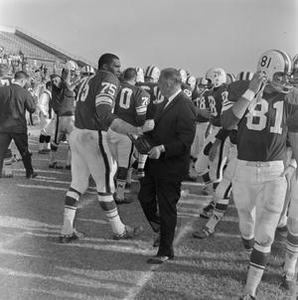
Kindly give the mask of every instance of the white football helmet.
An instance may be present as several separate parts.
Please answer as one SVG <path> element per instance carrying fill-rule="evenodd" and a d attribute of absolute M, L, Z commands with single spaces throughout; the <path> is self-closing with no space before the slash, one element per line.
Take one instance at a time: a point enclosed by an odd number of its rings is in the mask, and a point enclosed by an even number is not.
<path fill-rule="evenodd" d="M 188 76 L 186 80 L 186 84 L 188 84 L 190 86 L 192 91 L 195 89 L 196 83 L 196 78 L 194 76 L 190 75 L 191 76 Z"/>
<path fill-rule="evenodd" d="M 95 70 L 92 66 L 86 65 L 82 67 L 81 70 L 81 74 L 84 76 L 90 76 L 95 74 Z"/>
<path fill-rule="evenodd" d="M 160 74 L 160 69 L 157 67 L 153 65 L 146 67 L 145 76 L 145 80 L 147 81 L 154 82 L 158 82 L 158 81 Z"/>
<path fill-rule="evenodd" d="M 178 68 L 178 71 L 181 77 L 181 81 L 184 83 L 186 83 L 187 77 L 188 77 L 187 72 L 186 70 L 180 68 L 179 70 Z"/>
<path fill-rule="evenodd" d="M 244 71 L 240 72 L 238 75 L 237 73 L 236 80 L 244 81 L 249 80 L 251 80 L 254 74 L 253 72 L 247 71 Z"/>
<path fill-rule="evenodd" d="M 230 73 L 226 73 L 227 79 L 226 83 L 229 84 L 235 81 L 236 80 L 236 76 L 234 74 Z"/>
<path fill-rule="evenodd" d="M 223 69 L 215 67 L 208 70 L 205 77 L 210 80 L 213 86 L 214 87 L 218 87 L 227 82 L 227 77 L 226 73 Z"/>
<path fill-rule="evenodd" d="M 278 50 L 268 50 L 262 54 L 258 62 L 257 69 L 258 71 L 262 71 L 266 74 L 268 82 L 275 89 L 280 92 L 284 93 L 288 93 L 293 87 L 293 86 L 289 81 L 293 68 L 293 62 L 290 56 L 286 52 Z"/>
<path fill-rule="evenodd" d="M 293 59 L 293 70 L 291 79 L 291 83 L 296 87 L 298 87 L 298 53 Z"/>
<path fill-rule="evenodd" d="M 77 63 L 71 60 L 70 60 L 66 62 L 64 66 L 64 69 L 67 69 L 71 71 L 75 71 L 79 69 Z"/>
<path fill-rule="evenodd" d="M 143 68 L 139 67 L 137 67 L 135 68 L 137 73 L 136 82 L 144 82 L 144 72 Z"/>

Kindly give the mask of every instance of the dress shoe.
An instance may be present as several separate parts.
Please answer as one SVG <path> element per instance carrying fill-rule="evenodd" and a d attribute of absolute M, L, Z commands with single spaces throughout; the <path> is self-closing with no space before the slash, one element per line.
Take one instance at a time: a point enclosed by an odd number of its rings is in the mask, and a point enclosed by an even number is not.
<path fill-rule="evenodd" d="M 167 261 L 169 260 L 173 260 L 173 257 L 168 256 L 164 256 L 156 255 L 156 256 L 149 258 L 147 261 L 148 264 L 162 264 Z"/>
<path fill-rule="evenodd" d="M 32 179 L 38 176 L 38 173 L 34 172 L 30 173 L 27 173 L 26 176 L 27 179 Z"/>

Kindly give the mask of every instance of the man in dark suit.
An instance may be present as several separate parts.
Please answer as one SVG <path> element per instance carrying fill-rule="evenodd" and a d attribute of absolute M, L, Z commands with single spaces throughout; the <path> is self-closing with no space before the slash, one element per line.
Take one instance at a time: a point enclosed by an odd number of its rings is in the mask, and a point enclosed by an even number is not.
<path fill-rule="evenodd" d="M 174 257 L 173 243 L 177 221 L 177 203 L 180 197 L 181 187 L 181 182 L 188 173 L 188 169 L 190 157 L 190 149 L 194 138 L 196 117 L 195 108 L 192 102 L 181 89 L 181 78 L 179 72 L 175 69 L 170 68 L 162 70 L 158 84 L 161 92 L 165 99 L 158 107 L 155 117 L 155 128 L 147 134 L 153 145 L 152 149 L 148 152 L 149 158 L 145 167 L 145 176 L 142 182 L 138 197 L 146 217 L 154 232 L 160 234 L 159 248 L 156 256 L 148 259 L 147 262 L 151 264 L 160 264 Z"/>
<path fill-rule="evenodd" d="M 19 71 L 14 74 L 14 80 L 12 85 L 0 87 L 0 176 L 1 178 L 4 157 L 11 141 L 13 139 L 21 155 L 24 166 L 26 170 L 26 176 L 28 179 L 35 178 L 38 174 L 33 169 L 31 155 L 28 145 L 27 122 L 25 114 L 26 110 L 30 113 L 35 112 L 36 106 L 33 98 L 29 92 L 24 88 L 27 83 L 28 77 L 27 72 Z"/>

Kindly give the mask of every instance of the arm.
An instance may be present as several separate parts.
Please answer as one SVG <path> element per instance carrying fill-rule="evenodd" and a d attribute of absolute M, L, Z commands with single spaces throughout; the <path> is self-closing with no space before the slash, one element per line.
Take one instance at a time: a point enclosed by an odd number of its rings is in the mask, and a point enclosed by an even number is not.
<path fill-rule="evenodd" d="M 249 84 L 248 88 L 240 98 L 231 106 L 229 100 L 223 103 L 223 110 L 221 118 L 222 124 L 224 128 L 230 130 L 234 128 L 239 122 L 245 114 L 250 105 L 255 97 L 257 93 L 261 92 L 261 89 L 265 87 L 264 83 L 268 80 L 263 72 L 258 71 L 254 75 L 252 79 Z"/>
<path fill-rule="evenodd" d="M 290 144 L 291 144 L 292 152 L 292 159 L 290 163 L 290 167 L 291 166 L 294 168 L 296 168 L 296 177 L 298 177 L 297 169 L 298 157 L 298 132 L 290 132 L 288 133 Z"/>
<path fill-rule="evenodd" d="M 25 107 L 28 111 L 30 113 L 34 113 L 36 109 L 36 105 L 34 99 L 31 94 L 27 91 L 26 90 L 25 101 Z"/>

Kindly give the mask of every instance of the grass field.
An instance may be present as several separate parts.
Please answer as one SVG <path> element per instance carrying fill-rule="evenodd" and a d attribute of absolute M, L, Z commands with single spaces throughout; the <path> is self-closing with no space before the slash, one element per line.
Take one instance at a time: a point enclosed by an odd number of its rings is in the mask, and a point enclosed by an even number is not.
<path fill-rule="evenodd" d="M 146 259 L 155 253 L 156 249 L 152 248 L 152 233 L 145 219 L 137 199 L 137 182 L 128 195 L 136 200 L 131 204 L 119 206 L 119 213 L 126 224 L 141 224 L 145 229 L 143 234 L 133 241 L 115 241 L 111 239 L 111 231 L 104 215 L 97 202 L 95 189 L 91 187 L 81 199 L 77 215 L 76 228 L 87 235 L 85 239 L 66 245 L 57 244 L 57 239 L 62 221 L 64 197 L 70 183 L 70 173 L 66 170 L 57 171 L 48 169 L 48 155 L 37 155 L 38 147 L 37 137 L 33 135 L 30 139 L 34 165 L 40 176 L 33 180 L 25 179 L 21 161 L 14 164 L 14 179 L 0 179 L 0 300 L 11 300 L 101 299 L 152 300 L 183 299 L 188 300 L 237 299 L 241 296 L 247 272 L 249 258 L 243 249 L 238 229 L 238 221 L 235 207 L 232 203 L 214 235 L 204 241 L 192 238 L 192 232 L 200 228 L 206 221 L 199 218 L 200 209 L 211 199 L 201 194 L 202 186 L 184 182 L 182 190 L 187 191 L 179 203 L 179 215 L 175 243 L 175 260 L 159 266 L 146 265 Z M 272 253 L 257 295 L 260 300 L 288 299 L 280 287 L 281 274 L 284 252 L 284 238 L 277 236 L 272 248 Z M 65 158 L 66 144 L 59 151 L 61 161 Z"/>

